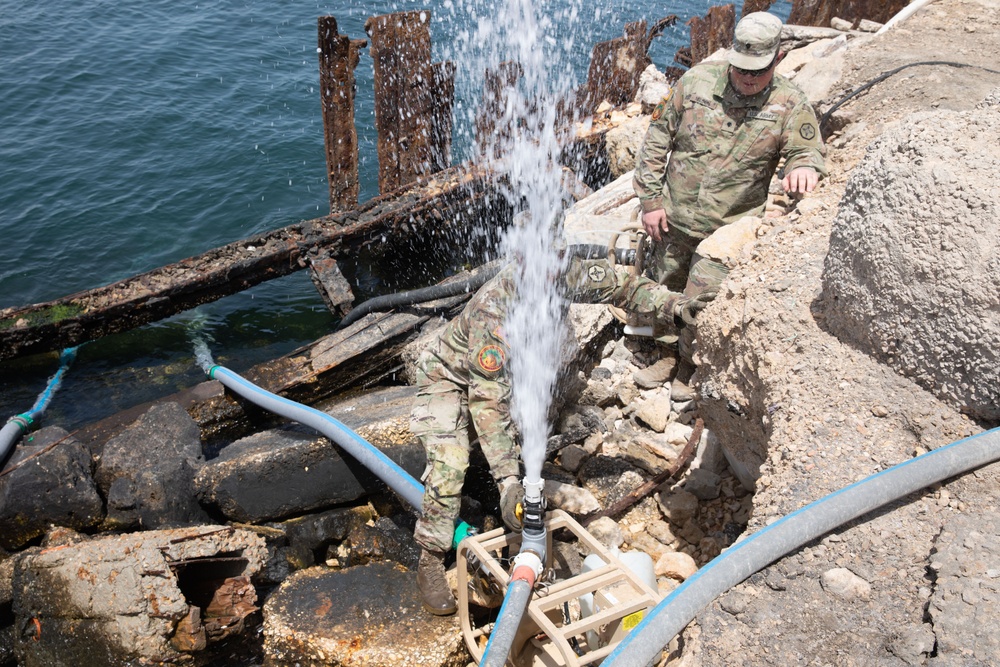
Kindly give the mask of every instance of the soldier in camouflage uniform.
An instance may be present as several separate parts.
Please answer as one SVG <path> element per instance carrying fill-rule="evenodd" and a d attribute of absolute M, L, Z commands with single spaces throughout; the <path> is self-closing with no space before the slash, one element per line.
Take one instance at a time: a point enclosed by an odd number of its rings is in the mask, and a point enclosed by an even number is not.
<path fill-rule="evenodd" d="M 763 217 L 770 181 L 780 161 L 784 159 L 782 185 L 789 193 L 810 193 L 825 173 L 825 151 L 815 113 L 803 91 L 774 72 L 782 56 L 779 51 L 782 20 L 763 11 L 749 14 L 739 21 L 727 62 L 702 63 L 690 69 L 654 109 L 651 123 L 638 157 L 633 184 L 642 206 L 644 228 L 654 242 L 650 271 L 658 282 L 691 296 L 708 289 L 717 289 L 729 271 L 725 265 L 694 254 L 699 242 L 718 229 L 747 215 Z M 693 333 L 689 328 L 680 338 L 681 357 L 690 362 Z"/>
<path fill-rule="evenodd" d="M 484 285 L 437 339 L 419 356 L 417 373 L 418 393 L 411 412 L 411 430 L 423 442 L 428 462 L 423 481 L 425 486 L 421 515 L 415 529 L 415 540 L 422 548 L 418 569 L 418 583 L 425 608 L 436 616 L 455 613 L 456 601 L 445 578 L 444 557 L 451 548 L 470 451 L 469 428 L 471 422 L 501 493 L 501 514 L 509 529 L 520 529 L 513 509 L 524 495 L 518 477 L 520 471 L 516 431 L 509 411 L 511 387 L 507 364 L 510 353 L 502 328 L 514 294 L 513 264 Z M 568 300 L 589 303 L 608 303 L 657 318 L 674 319 L 685 309 L 690 315 L 704 307 L 705 299 L 689 299 L 646 278 L 634 276 L 623 267 L 612 267 L 607 260 L 584 260 L 573 257 L 561 283 Z"/>

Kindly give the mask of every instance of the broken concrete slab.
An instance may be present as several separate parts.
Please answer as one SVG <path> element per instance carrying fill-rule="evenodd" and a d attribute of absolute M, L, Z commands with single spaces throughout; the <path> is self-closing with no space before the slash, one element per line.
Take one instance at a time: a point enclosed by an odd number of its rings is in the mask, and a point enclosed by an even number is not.
<path fill-rule="evenodd" d="M 203 502 L 211 504 L 231 520 L 249 523 L 277 520 L 354 501 L 372 492 L 382 491 L 381 482 L 367 469 L 348 455 L 344 455 L 326 438 L 299 425 L 266 431 L 242 439 L 223 449 L 219 456 L 206 464 L 194 480 L 198 495 Z M 425 467 L 426 457 L 422 447 L 413 442 L 402 445 L 384 448 L 383 452 L 412 476 L 419 477 Z"/>
<path fill-rule="evenodd" d="M 184 643 L 177 635 L 179 628 L 189 636 L 204 631 L 206 643 L 240 627 L 240 621 L 255 609 L 256 594 L 250 580 L 261 568 L 267 555 L 263 539 L 249 532 L 225 526 L 211 525 L 115 536 L 25 552 L 15 563 L 13 582 L 16 657 L 22 667 L 49 667 L 53 665 L 122 664 L 184 660 L 200 643 Z"/>
<path fill-rule="evenodd" d="M 9 472 L 0 477 L 0 547 L 11 550 L 20 548 L 44 534 L 52 524 L 82 530 L 96 526 L 104 517 L 104 506 L 91 475 L 92 463 L 89 450 L 63 429 L 58 427 L 47 427 L 30 436 L 18 446 L 10 462 Z"/>
<path fill-rule="evenodd" d="M 398 564 L 382 562 L 339 570 L 317 567 L 295 573 L 271 595 L 264 607 L 264 647 L 267 664 L 276 667 L 288 667 L 299 664 L 322 664 L 346 667 L 396 667 L 403 664 L 413 667 L 465 667 L 471 659 L 463 641 L 457 616 L 443 617 L 433 616 L 423 610 L 417 589 L 415 574 Z"/>

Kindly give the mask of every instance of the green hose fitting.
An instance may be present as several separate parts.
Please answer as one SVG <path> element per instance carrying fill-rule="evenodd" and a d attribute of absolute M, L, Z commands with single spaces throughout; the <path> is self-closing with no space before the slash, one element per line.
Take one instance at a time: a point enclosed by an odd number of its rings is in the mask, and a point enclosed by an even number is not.
<path fill-rule="evenodd" d="M 461 520 L 459 520 L 456 526 L 453 538 L 453 548 L 457 548 L 461 541 L 470 536 L 475 535 L 479 532 L 477 529 L 469 524 Z"/>

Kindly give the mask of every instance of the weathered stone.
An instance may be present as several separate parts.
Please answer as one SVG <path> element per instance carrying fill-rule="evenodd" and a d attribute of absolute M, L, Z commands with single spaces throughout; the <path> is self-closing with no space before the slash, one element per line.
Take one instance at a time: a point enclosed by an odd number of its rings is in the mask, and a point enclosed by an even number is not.
<path fill-rule="evenodd" d="M 675 526 L 681 526 L 687 523 L 696 516 L 699 508 L 698 498 L 692 494 L 681 490 L 667 492 L 661 492 L 656 496 L 658 504 L 664 516 Z"/>
<path fill-rule="evenodd" d="M 419 548 L 413 540 L 412 528 L 408 531 L 398 526 L 387 518 L 379 518 L 371 527 L 366 523 L 355 526 L 348 535 L 346 541 L 348 557 L 346 563 L 341 563 L 342 566 L 352 566 L 365 564 L 370 562 L 391 561 L 398 563 L 412 570 L 416 569 L 419 556 Z"/>
<path fill-rule="evenodd" d="M 207 463 L 195 479 L 199 495 L 203 501 L 214 505 L 229 519 L 249 523 L 279 519 L 355 500 L 372 491 L 384 488 L 373 474 L 348 455 L 344 455 L 324 437 L 299 430 L 272 430 L 259 433 L 236 442 L 222 450 L 219 457 Z M 412 476 L 418 477 L 425 466 L 426 458 L 422 447 L 416 442 L 382 450 Z"/>
<path fill-rule="evenodd" d="M 0 478 L 0 548 L 17 549 L 42 535 L 53 524 L 78 529 L 86 529 L 97 525 L 103 517 L 103 503 L 91 476 L 91 458 L 88 450 L 60 427 L 46 427 L 19 444 L 9 462 L 10 472 Z"/>
<path fill-rule="evenodd" d="M 642 403 L 636 411 L 636 417 L 642 421 L 655 431 L 662 434 L 668 424 L 671 410 L 671 406 L 669 393 L 663 392 L 658 392 Z"/>
<path fill-rule="evenodd" d="M 624 543 L 625 537 L 618 523 L 609 517 L 601 517 L 588 524 L 587 529 L 592 536 L 608 548 L 618 548 Z"/>
<path fill-rule="evenodd" d="M 660 556 L 656 562 L 654 568 L 655 573 L 659 576 L 665 576 L 682 581 L 684 581 L 697 572 L 698 568 L 696 563 L 692 557 L 685 553 L 681 552 L 669 552 Z"/>
<path fill-rule="evenodd" d="M 600 504 L 591 492 L 583 488 L 550 480 L 545 480 L 544 494 L 550 507 L 557 508 L 578 516 L 592 513 L 600 509 Z"/>
<path fill-rule="evenodd" d="M 1000 301 L 1000 286 L 994 278 L 1000 246 L 1000 234 L 993 223 L 1000 215 L 1000 197 L 993 188 L 977 187 L 1000 170 L 1000 105 L 965 112 L 941 111 L 915 113 L 880 139 L 852 174 L 832 230 L 823 276 L 825 322 L 838 337 L 850 342 L 914 381 L 952 406 L 976 418 L 997 422 L 1000 418 L 1000 328 L 994 305 Z M 928 216 L 929 201 L 939 213 Z"/>
<path fill-rule="evenodd" d="M 195 527 L 115 536 L 55 548 L 35 550 L 16 560 L 13 583 L 15 626 L 26 630 L 15 635 L 18 664 L 27 667 L 78 664 L 122 665 L 143 662 L 175 661 L 187 657 L 170 642 L 183 619 L 190 619 L 193 606 L 209 639 L 219 639 L 242 626 L 242 619 L 254 610 L 255 592 L 249 581 L 260 569 L 267 555 L 263 539 L 246 531 L 220 526 Z M 231 597 L 222 613 L 215 607 L 221 590 Z"/>
<path fill-rule="evenodd" d="M 833 568 L 823 573 L 821 580 L 824 589 L 831 594 L 844 599 L 868 598 L 871 592 L 871 584 L 846 568 Z"/>
<path fill-rule="evenodd" d="M 372 513 L 367 506 L 352 508 L 336 509 L 318 513 L 307 514 L 278 524 L 279 529 L 286 535 L 289 543 L 287 558 L 292 567 L 296 569 L 304 569 L 317 564 L 317 555 L 325 553 L 331 544 L 342 542 L 353 528 L 372 520 Z"/>
<path fill-rule="evenodd" d="M 311 664 L 338 665 L 345 667 L 368 667 L 410 664 L 415 667 L 465 667 L 470 658 L 462 638 L 457 616 L 443 617 L 433 616 L 422 609 L 414 574 L 398 564 L 372 563 L 367 565 L 338 570 L 317 567 L 295 573 L 270 596 L 264 608 L 264 647 L 267 664 L 276 667 Z"/>
<path fill-rule="evenodd" d="M 692 494 L 701 500 L 711 500 L 719 497 L 721 480 L 719 475 L 709 470 L 701 468 L 697 468 L 690 471 L 684 482 L 684 490 Z"/>
<path fill-rule="evenodd" d="M 204 462 L 198 425 L 178 403 L 168 402 L 155 405 L 126 430 L 109 441 L 103 449 L 95 477 L 99 486 L 107 496 L 107 525 L 117 529 L 174 527 L 207 522 L 209 518 L 196 501 L 193 478 Z"/>
<path fill-rule="evenodd" d="M 571 445 L 560 450 L 560 461 L 563 468 L 570 472 L 576 472 L 589 454 L 586 449 L 577 445 Z"/>

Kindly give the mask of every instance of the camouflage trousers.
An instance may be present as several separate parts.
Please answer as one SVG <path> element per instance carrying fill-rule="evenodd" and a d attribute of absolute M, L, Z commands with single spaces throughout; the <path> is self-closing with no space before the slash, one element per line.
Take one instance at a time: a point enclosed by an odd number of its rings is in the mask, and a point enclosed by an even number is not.
<path fill-rule="evenodd" d="M 695 296 L 711 288 L 718 288 L 729 273 L 729 269 L 724 264 L 698 254 L 696 249 L 701 240 L 683 234 L 672 227 L 661 239 L 659 243 L 653 243 L 648 270 L 652 278 L 672 291 L 682 292 L 689 297 Z M 681 358 L 691 362 L 695 349 L 696 327 L 687 326 L 679 329 L 675 328 L 655 331 L 657 342 L 668 346 L 676 342 Z"/>
<path fill-rule="evenodd" d="M 424 370 L 428 365 L 422 357 L 417 370 L 418 393 L 414 401 L 411 414 L 411 430 L 422 442 L 427 458 L 427 464 L 421 480 L 425 486 L 420 517 L 415 526 L 414 539 L 421 547 L 436 552 L 446 552 L 451 550 L 456 521 L 459 517 L 463 487 L 471 453 L 470 424 L 467 387 L 443 378 L 429 378 Z M 519 474 L 519 466 L 516 452 L 498 452 L 484 451 L 495 479 Z"/>

